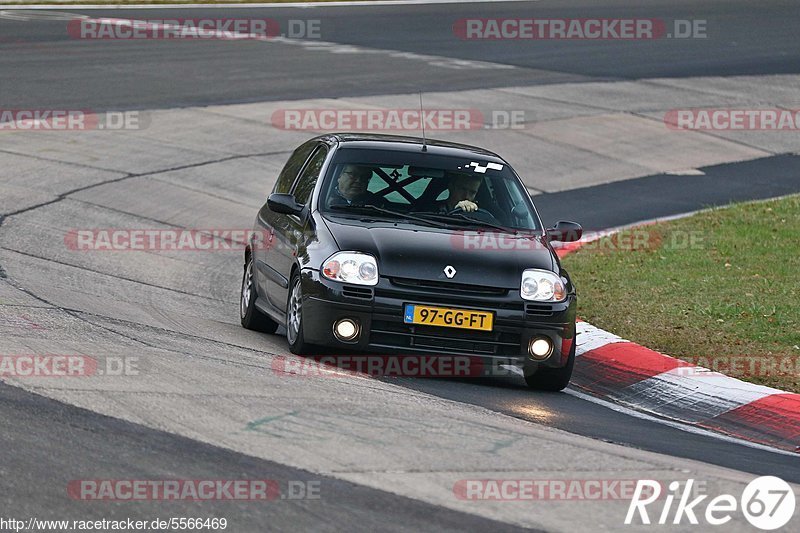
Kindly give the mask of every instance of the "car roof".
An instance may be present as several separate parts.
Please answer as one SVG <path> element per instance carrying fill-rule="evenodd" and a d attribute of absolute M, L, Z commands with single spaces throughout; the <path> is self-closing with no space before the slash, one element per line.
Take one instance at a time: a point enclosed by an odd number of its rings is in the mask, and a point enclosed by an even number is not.
<path fill-rule="evenodd" d="M 415 137 L 395 135 L 352 133 L 333 133 L 319 137 L 322 141 L 324 139 L 336 142 L 341 148 L 372 149 L 412 152 L 421 152 L 423 141 L 422 137 Z M 495 162 L 507 164 L 500 156 L 488 150 L 470 145 L 426 138 L 427 154 L 479 158 Z"/>

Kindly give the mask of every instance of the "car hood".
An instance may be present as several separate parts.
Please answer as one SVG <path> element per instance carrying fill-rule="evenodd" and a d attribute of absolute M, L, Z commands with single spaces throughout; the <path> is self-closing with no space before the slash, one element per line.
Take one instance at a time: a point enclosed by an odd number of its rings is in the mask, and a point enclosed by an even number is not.
<path fill-rule="evenodd" d="M 334 220 L 326 218 L 326 223 L 341 250 L 369 253 L 377 257 L 380 275 L 386 277 L 398 277 L 507 288 L 519 287 L 522 270 L 533 268 L 557 271 L 557 265 L 552 254 L 543 237 L 529 234 L 514 234 L 486 230 L 466 229 L 457 231 L 379 222 L 369 226 L 343 219 Z M 457 271 L 452 278 L 448 278 L 443 270 L 449 265 Z"/>

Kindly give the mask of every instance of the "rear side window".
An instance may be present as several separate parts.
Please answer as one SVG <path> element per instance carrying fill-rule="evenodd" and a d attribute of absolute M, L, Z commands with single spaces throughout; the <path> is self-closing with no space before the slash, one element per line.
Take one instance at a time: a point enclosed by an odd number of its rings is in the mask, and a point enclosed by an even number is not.
<path fill-rule="evenodd" d="M 296 185 L 294 191 L 294 195 L 297 202 L 303 204 L 308 204 L 315 185 L 327 155 L 328 151 L 325 147 L 320 147 L 310 159 L 308 164 L 305 168 Z"/>
<path fill-rule="evenodd" d="M 275 185 L 273 192 L 278 193 L 288 193 L 297 175 L 313 149 L 317 143 L 315 142 L 309 142 L 296 149 L 289 159 L 281 172 L 279 177 Z"/>

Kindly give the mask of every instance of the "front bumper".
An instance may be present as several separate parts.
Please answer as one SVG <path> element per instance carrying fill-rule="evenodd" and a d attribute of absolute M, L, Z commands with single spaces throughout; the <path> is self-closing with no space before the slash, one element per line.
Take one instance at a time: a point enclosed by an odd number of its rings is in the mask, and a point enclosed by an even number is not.
<path fill-rule="evenodd" d="M 442 282 L 422 282 L 382 277 L 375 287 L 349 285 L 324 279 L 317 270 L 302 270 L 303 316 L 303 331 L 306 342 L 327 347 L 343 352 L 363 352 L 373 354 L 441 354 L 477 356 L 494 364 L 502 362 L 535 366 L 561 367 L 565 365 L 575 340 L 576 297 L 573 293 L 562 303 L 538 303 L 521 300 L 518 290 L 493 289 L 485 287 L 468 287 Z M 405 324 L 403 320 L 404 305 L 409 303 L 459 308 L 492 312 L 495 316 L 493 331 L 489 332 L 443 327 Z M 342 318 L 356 319 L 361 325 L 361 334 L 355 342 L 344 343 L 333 335 L 333 323 Z M 554 347 L 552 354 L 545 360 L 536 362 L 528 356 L 528 345 L 531 337 L 548 336 Z"/>

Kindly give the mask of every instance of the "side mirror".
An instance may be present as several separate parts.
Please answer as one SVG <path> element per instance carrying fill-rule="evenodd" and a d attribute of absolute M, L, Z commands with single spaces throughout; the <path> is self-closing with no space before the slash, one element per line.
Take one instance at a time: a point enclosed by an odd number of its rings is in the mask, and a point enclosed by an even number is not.
<path fill-rule="evenodd" d="M 553 228 L 547 229 L 547 235 L 551 241 L 562 242 L 574 242 L 580 240 L 582 236 L 582 229 L 581 225 L 574 222 L 566 221 L 559 221 Z"/>
<path fill-rule="evenodd" d="M 267 202 L 269 209 L 277 213 L 300 216 L 300 215 L 305 205 L 297 203 L 294 196 L 290 194 L 278 193 L 273 193 L 268 197 Z"/>

